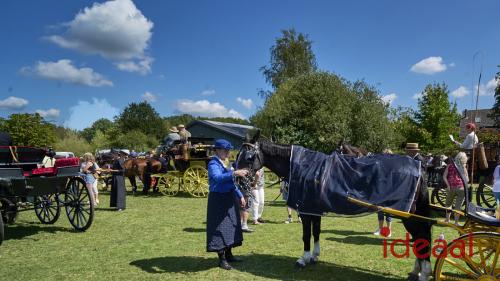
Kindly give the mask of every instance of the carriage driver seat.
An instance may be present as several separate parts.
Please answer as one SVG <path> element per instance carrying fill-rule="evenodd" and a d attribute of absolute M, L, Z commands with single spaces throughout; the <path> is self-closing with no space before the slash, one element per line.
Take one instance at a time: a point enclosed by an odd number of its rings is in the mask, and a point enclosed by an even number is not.
<path fill-rule="evenodd" d="M 478 206 L 473 203 L 469 203 L 468 205 L 467 212 L 467 216 L 474 221 L 488 226 L 499 227 L 500 227 L 500 220 L 497 220 L 494 215 L 495 213 L 495 209 L 493 208 L 483 208 Z M 491 214 L 492 212 L 493 216 Z"/>

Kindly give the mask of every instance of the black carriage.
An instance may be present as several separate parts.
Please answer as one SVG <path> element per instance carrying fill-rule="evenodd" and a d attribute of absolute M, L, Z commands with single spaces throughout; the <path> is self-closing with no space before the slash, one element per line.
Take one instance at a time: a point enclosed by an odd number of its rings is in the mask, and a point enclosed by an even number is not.
<path fill-rule="evenodd" d="M 33 210 L 40 221 L 45 224 L 54 224 L 58 219 L 61 212 L 61 207 L 64 207 L 67 216 L 72 226 L 79 231 L 85 231 L 91 226 L 94 215 L 94 200 L 84 181 L 79 175 L 79 158 L 56 159 L 53 167 L 42 167 L 43 157 L 49 157 L 44 149 L 28 147 L 0 147 L 0 211 L 2 219 L 0 221 L 0 244 L 4 239 L 4 223 L 10 224 L 15 222 L 18 212 L 22 211 Z"/>

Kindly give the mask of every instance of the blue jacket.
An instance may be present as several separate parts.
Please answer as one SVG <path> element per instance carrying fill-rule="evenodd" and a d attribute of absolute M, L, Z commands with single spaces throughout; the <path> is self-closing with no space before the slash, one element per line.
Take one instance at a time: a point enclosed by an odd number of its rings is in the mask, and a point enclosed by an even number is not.
<path fill-rule="evenodd" d="M 224 167 L 220 159 L 214 156 L 210 161 L 208 165 L 209 188 L 210 192 L 217 192 L 221 193 L 234 192 L 238 198 L 242 198 L 243 196 L 239 190 L 234 184 L 232 174 L 233 176 L 233 171 Z"/>

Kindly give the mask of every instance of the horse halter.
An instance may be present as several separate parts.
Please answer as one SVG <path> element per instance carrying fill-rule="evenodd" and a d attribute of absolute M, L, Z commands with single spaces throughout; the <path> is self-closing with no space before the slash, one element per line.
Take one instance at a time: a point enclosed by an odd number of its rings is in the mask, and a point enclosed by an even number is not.
<path fill-rule="evenodd" d="M 236 160 L 236 169 L 239 169 L 238 164 L 241 161 L 245 161 L 243 162 L 252 164 L 247 167 L 241 169 L 246 169 L 250 172 L 244 177 L 238 177 L 233 174 L 233 181 L 238 188 L 248 193 L 250 197 L 253 197 L 251 190 L 253 189 L 252 185 L 255 181 L 256 171 L 255 165 L 257 160 L 259 165 L 262 166 L 262 162 L 261 157 L 259 151 L 259 144 L 243 143 L 237 155 Z M 250 147 L 250 149 L 245 151 L 245 153 L 242 153 L 243 147 Z M 242 160 L 241 157 L 246 157 Z"/>

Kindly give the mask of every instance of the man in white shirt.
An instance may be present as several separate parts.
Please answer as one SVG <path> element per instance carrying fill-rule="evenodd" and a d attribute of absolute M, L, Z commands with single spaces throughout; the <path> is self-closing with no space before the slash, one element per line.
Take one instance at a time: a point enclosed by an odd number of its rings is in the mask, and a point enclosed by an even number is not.
<path fill-rule="evenodd" d="M 475 124 L 471 123 L 467 123 L 469 124 L 466 124 L 466 128 L 469 132 L 465 139 L 463 143 L 459 143 L 458 141 L 454 141 L 454 143 L 458 145 L 461 148 L 467 150 L 472 150 L 478 143 L 478 138 L 475 132 L 476 128 Z"/>

